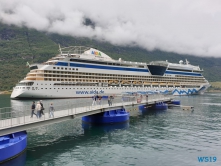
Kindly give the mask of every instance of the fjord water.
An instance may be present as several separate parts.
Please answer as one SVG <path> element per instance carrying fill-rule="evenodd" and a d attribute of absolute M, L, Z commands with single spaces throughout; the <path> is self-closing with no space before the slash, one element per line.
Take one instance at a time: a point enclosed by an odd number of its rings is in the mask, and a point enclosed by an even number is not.
<path fill-rule="evenodd" d="M 26 166 L 41 165 L 45 166 L 54 165 L 59 166 L 63 165 L 72 166 L 70 165 L 85 166 L 100 165 L 105 166 L 120 165 L 118 166 L 136 165 L 141 166 L 145 165 L 156 166 L 178 166 L 215 165 L 221 165 L 221 104 L 220 102 L 221 94 L 206 94 L 198 96 L 189 96 L 175 97 L 180 100 L 182 105 L 187 105 L 194 106 L 194 111 L 184 110 L 177 108 L 169 109 L 165 111 L 146 111 L 137 113 L 137 108 L 128 110 L 135 110 L 131 112 L 130 122 L 116 125 L 91 126 L 82 124 L 81 119 L 75 119 L 60 123 L 34 129 L 28 131 L 28 146 L 26 152 L 19 156 L 15 165 L 28 165 Z M 10 101 L 9 95 L 0 95 L 0 107 L 10 106 L 10 104 L 31 104 L 31 101 Z M 199 163 L 198 157 L 217 157 L 216 162 Z M 67 100 L 45 100 L 44 103 L 55 102 L 67 102 Z M 13 160 L 2 165 L 12 165 Z M 90 99 L 78 99 L 76 102 L 80 100 L 92 100 Z M 68 99 L 68 101 L 73 100 L 75 99 Z"/>

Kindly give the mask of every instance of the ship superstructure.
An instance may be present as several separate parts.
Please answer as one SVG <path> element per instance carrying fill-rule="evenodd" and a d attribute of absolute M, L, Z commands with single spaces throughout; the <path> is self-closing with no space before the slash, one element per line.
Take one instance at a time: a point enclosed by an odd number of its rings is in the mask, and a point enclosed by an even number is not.
<path fill-rule="evenodd" d="M 198 66 L 192 66 L 186 59 L 186 62 L 181 61 L 177 64 L 166 61 L 154 61 L 149 63 L 125 61 L 123 61 L 120 57 L 119 60 L 114 60 L 104 53 L 94 48 L 79 46 L 70 46 L 72 47 L 59 48 L 60 54 L 50 59 L 46 62 L 42 64 L 33 64 L 29 66 L 30 71 L 25 78 L 15 86 L 10 98 L 63 98 L 86 97 L 90 97 L 95 94 L 116 93 L 116 94 L 123 93 L 132 93 L 136 92 L 141 93 L 151 93 L 157 91 L 162 93 L 171 92 L 175 95 L 181 95 L 202 94 L 210 85 L 208 81 L 202 75 L 203 70 Z"/>

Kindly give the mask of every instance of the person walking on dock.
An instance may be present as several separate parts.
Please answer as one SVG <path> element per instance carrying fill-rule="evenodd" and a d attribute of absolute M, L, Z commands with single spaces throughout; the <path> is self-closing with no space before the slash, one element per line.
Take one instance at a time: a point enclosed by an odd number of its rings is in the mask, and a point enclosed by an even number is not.
<path fill-rule="evenodd" d="M 99 96 L 98 101 L 99 105 L 101 105 L 102 96 Z"/>
<path fill-rule="evenodd" d="M 148 92 L 146 95 L 146 103 L 148 103 Z"/>
<path fill-rule="evenodd" d="M 41 109 L 40 114 L 40 118 L 43 114 L 44 116 L 44 111 L 43 113 L 44 107 L 41 99 L 40 101 Z"/>
<path fill-rule="evenodd" d="M 109 95 L 108 97 L 108 104 L 110 107 L 111 104 L 111 100 Z"/>
<path fill-rule="evenodd" d="M 52 102 L 49 108 L 49 118 L 52 118 L 50 117 L 54 118 L 54 112 L 55 110 L 53 104 Z"/>
<path fill-rule="evenodd" d="M 39 101 L 38 101 L 35 108 L 37 112 L 37 118 L 40 118 L 41 116 L 41 105 Z"/>
<path fill-rule="evenodd" d="M 108 96 L 108 102 L 109 106 L 112 106 L 112 102 L 114 98 L 112 95 L 110 96 Z"/>
<path fill-rule="evenodd" d="M 35 111 L 35 102 L 33 101 L 31 108 L 32 112 L 31 113 L 31 119 L 33 116 L 33 114 L 36 115 L 37 118 L 37 114 L 33 111 Z"/>
<path fill-rule="evenodd" d="M 92 101 L 93 99 L 92 106 L 94 105 L 97 105 L 97 95 L 93 95 L 95 96 L 92 96 Z"/>

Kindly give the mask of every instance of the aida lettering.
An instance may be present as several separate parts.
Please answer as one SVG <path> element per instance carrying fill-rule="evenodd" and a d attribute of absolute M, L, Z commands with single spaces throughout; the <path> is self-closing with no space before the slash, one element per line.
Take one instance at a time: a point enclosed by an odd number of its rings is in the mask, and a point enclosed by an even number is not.
<path fill-rule="evenodd" d="M 93 51 L 90 53 L 98 56 L 101 56 L 101 53 L 97 51 Z"/>

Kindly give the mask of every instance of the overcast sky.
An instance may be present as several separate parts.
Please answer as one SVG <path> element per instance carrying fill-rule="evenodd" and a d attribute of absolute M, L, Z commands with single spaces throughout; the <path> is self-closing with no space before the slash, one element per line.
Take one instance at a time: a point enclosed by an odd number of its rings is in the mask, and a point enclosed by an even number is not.
<path fill-rule="evenodd" d="M 79 37 L 86 37 L 109 42 L 115 45 L 130 46 L 138 46 L 150 50 L 158 49 L 165 51 L 203 56 L 208 56 L 221 57 L 221 0 L 112 0 L 108 1 L 104 0 L 21 0 L 0 0 L 0 22 L 33 28 L 37 30 L 51 32 Z M 85 25 L 85 18 L 89 19 L 93 22 L 94 26 L 89 26 Z"/>

